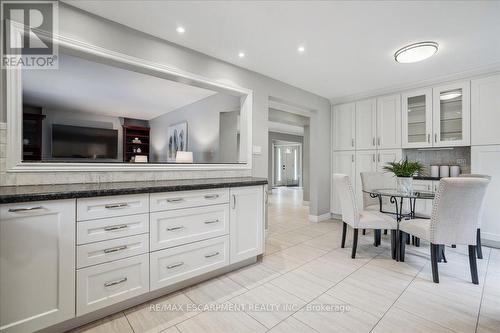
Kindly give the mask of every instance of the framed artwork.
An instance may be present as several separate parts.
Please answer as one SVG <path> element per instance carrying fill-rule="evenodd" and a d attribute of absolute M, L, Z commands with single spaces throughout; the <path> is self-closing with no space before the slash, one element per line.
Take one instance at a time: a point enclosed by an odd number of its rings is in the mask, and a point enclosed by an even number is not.
<path fill-rule="evenodd" d="M 187 122 L 181 122 L 168 127 L 168 145 L 167 162 L 176 162 L 176 157 L 177 151 L 187 151 L 188 138 L 187 129 Z"/>

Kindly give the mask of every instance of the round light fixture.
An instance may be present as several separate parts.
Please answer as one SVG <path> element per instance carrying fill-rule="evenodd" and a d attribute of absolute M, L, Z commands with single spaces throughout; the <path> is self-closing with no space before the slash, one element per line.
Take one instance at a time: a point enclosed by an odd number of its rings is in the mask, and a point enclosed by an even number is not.
<path fill-rule="evenodd" d="M 305 47 L 301 45 L 301 46 L 298 47 L 297 50 L 300 54 L 301 53 L 305 52 Z"/>
<path fill-rule="evenodd" d="M 399 63 L 412 63 L 421 61 L 426 59 L 434 55 L 438 50 L 438 43 L 430 41 L 420 42 L 408 45 L 396 51 L 394 55 L 395 61 Z"/>
<path fill-rule="evenodd" d="M 185 28 L 181 26 L 178 26 L 176 29 L 176 31 L 180 34 L 186 33 L 185 32 Z"/>
<path fill-rule="evenodd" d="M 445 93 L 441 95 L 440 96 L 440 100 L 449 100 L 462 96 L 462 93 L 459 91 L 450 91 Z"/>
<path fill-rule="evenodd" d="M 243 52 L 239 52 L 238 55 L 239 58 L 244 58 L 245 57 L 245 53 Z"/>

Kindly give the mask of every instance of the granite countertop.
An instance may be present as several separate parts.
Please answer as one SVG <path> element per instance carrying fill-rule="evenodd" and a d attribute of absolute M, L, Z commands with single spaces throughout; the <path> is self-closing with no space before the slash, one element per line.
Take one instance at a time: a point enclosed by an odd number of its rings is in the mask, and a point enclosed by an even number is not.
<path fill-rule="evenodd" d="M 413 179 L 418 180 L 423 180 L 438 181 L 442 178 L 440 177 L 423 176 L 414 176 Z"/>
<path fill-rule="evenodd" d="M 207 189 L 230 187 L 238 187 L 269 184 L 266 178 L 244 177 L 228 178 L 193 179 L 175 180 L 153 181 L 122 182 L 96 183 L 61 184 L 53 185 L 36 185 L 0 187 L 0 204 L 9 203 L 15 203 L 35 201 L 65 199 L 117 195 L 164 192 Z"/>

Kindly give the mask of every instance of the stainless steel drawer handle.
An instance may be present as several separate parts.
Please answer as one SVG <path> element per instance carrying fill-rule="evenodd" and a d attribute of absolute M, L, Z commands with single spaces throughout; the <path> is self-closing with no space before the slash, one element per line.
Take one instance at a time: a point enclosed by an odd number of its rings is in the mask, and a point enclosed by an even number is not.
<path fill-rule="evenodd" d="M 214 253 L 205 255 L 205 258 L 209 258 L 214 257 L 220 254 L 220 252 L 216 252 Z"/>
<path fill-rule="evenodd" d="M 126 246 L 120 246 L 112 248 L 104 249 L 103 252 L 107 254 L 110 253 L 112 253 L 124 250 L 128 248 L 128 246 L 124 245 Z"/>
<path fill-rule="evenodd" d="M 11 212 L 24 212 L 36 210 L 43 209 L 43 207 L 41 206 L 33 206 L 35 207 L 19 208 L 12 208 L 7 211 Z"/>
<path fill-rule="evenodd" d="M 167 266 L 167 269 L 171 269 L 182 266 L 183 264 L 184 266 L 184 262 L 180 262 L 170 265 Z"/>
<path fill-rule="evenodd" d="M 167 199 L 167 202 L 172 203 L 176 203 L 184 201 L 184 198 L 170 198 L 172 199 Z"/>
<path fill-rule="evenodd" d="M 114 231 L 123 229 L 128 228 L 128 225 L 124 225 L 126 224 L 122 225 L 117 225 L 104 227 L 104 231 Z"/>
<path fill-rule="evenodd" d="M 219 198 L 219 195 L 217 194 L 213 194 L 209 195 L 205 195 L 204 198 L 207 199 L 215 199 Z"/>
<path fill-rule="evenodd" d="M 171 227 L 166 229 L 167 231 L 171 231 L 180 230 L 186 228 L 183 226 L 179 226 L 175 227 Z"/>
<path fill-rule="evenodd" d="M 217 220 L 206 221 L 203 223 L 208 224 L 218 223 L 219 221 L 219 219 L 215 219 Z"/>
<path fill-rule="evenodd" d="M 125 277 L 114 281 L 105 282 L 104 285 L 106 287 L 108 287 L 120 284 L 126 282 L 128 279 Z"/>
<path fill-rule="evenodd" d="M 105 208 L 108 209 L 119 209 L 124 208 L 129 206 L 128 203 L 118 203 L 116 204 L 109 204 L 105 205 Z"/>

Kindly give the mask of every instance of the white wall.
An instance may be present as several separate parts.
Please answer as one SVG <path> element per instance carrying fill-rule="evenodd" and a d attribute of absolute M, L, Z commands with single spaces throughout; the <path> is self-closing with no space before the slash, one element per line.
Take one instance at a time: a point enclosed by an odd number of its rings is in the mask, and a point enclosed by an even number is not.
<path fill-rule="evenodd" d="M 314 162 L 311 166 L 311 187 L 310 210 L 312 215 L 321 215 L 329 212 L 330 128 L 330 103 L 327 99 L 259 74 L 235 66 L 222 61 L 145 34 L 76 9 L 63 3 L 59 3 L 59 33 L 77 40 L 193 73 L 222 82 L 230 83 L 253 90 L 253 144 L 261 147 L 263 153 L 253 156 L 252 176 L 267 177 L 268 169 L 267 124 L 268 119 L 269 95 L 315 111 L 311 119 L 311 158 Z M 35 173 L 5 174 L 4 169 L 0 171 L 0 185 L 31 184 L 43 182 L 55 183 L 85 181 L 101 181 L 155 179 L 165 179 L 195 177 L 243 176 L 249 174 L 245 171 L 183 172 L 140 172 L 119 172 L 81 173 L 75 175 L 70 173 L 44 174 L 44 178 Z M 0 117 L 5 120 L 5 109 Z"/>

